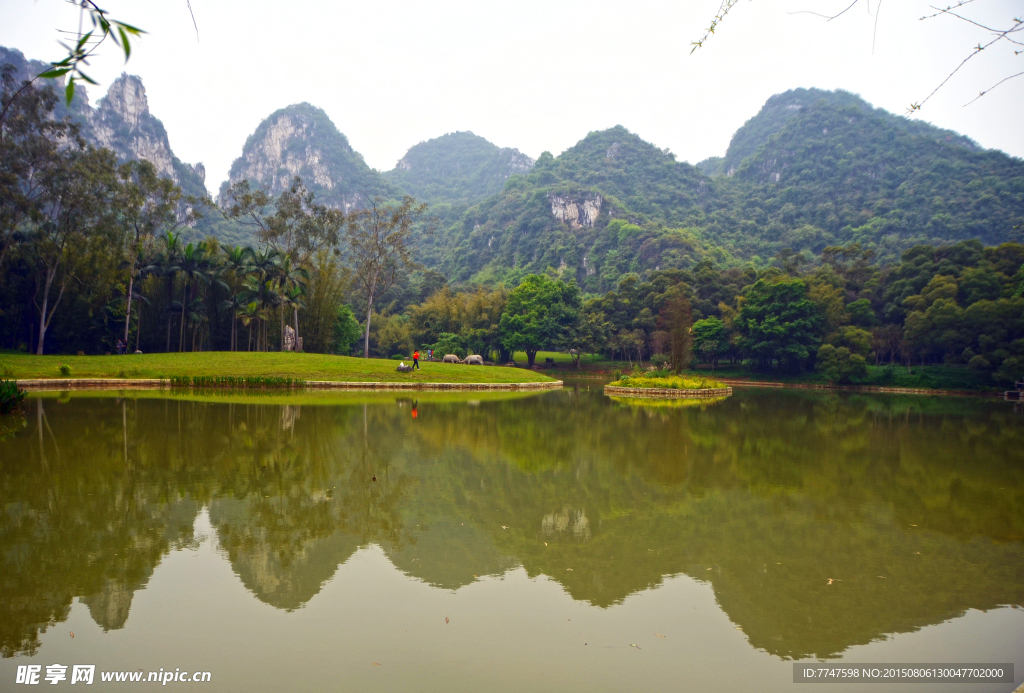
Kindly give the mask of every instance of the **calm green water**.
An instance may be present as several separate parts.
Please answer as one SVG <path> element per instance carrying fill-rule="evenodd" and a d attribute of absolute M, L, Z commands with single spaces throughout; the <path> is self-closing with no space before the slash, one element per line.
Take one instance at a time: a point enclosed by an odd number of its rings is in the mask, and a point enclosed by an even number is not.
<path fill-rule="evenodd" d="M 636 406 L 604 398 L 599 385 L 526 396 L 383 395 L 353 394 L 197 401 L 156 395 L 43 397 L 28 400 L 25 425 L 0 444 L 0 690 L 12 690 L 19 664 L 95 664 L 98 670 L 204 670 L 213 673 L 206 690 L 500 691 L 792 690 L 792 660 L 839 659 L 852 662 L 1016 662 L 1018 684 L 898 686 L 900 691 L 1010 691 L 1024 679 L 1024 419 L 1003 401 L 746 390 L 706 407 Z"/>

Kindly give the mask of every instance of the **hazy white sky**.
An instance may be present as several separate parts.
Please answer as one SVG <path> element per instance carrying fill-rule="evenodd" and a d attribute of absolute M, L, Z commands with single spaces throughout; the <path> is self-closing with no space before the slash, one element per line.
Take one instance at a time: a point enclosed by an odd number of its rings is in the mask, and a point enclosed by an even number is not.
<path fill-rule="evenodd" d="M 126 66 L 113 45 L 94 61 L 91 73 L 102 85 L 89 90 L 94 103 L 122 70 L 143 76 L 152 112 L 165 123 L 174 152 L 185 162 L 206 164 L 208 189 L 215 192 L 247 137 L 262 119 L 278 108 L 304 100 L 322 108 L 372 167 L 387 171 L 415 143 L 453 131 L 470 130 L 499 145 L 518 148 L 534 158 L 547 149 L 557 155 L 590 132 L 620 124 L 690 163 L 724 152 L 734 131 L 773 94 L 795 87 L 843 88 L 897 114 L 926 97 L 988 32 L 949 17 L 918 21 L 930 12 L 927 0 L 883 1 L 874 34 L 878 0 L 861 3 L 831 23 L 800 10 L 837 13 L 851 0 L 755 0 L 739 3 L 706 46 L 691 55 L 690 46 L 716 12 L 720 0 L 556 0 L 511 2 L 380 0 L 361 2 L 302 0 L 190 0 L 198 27 L 198 41 L 185 0 L 102 0 L 111 15 L 147 30 Z M 1024 70 L 1024 58 L 1007 45 L 982 52 L 928 103 L 919 117 L 970 136 L 984 146 L 1024 157 L 1024 76 L 1008 82 L 969 107 L 963 104 L 1001 79 Z M 77 27 L 77 9 L 61 0 L 0 0 L 0 45 L 17 48 L 31 58 L 53 60 L 63 57 L 56 29 Z M 970 6 L 970 18 L 1005 25 L 1024 12 L 1024 0 L 978 0 Z"/>

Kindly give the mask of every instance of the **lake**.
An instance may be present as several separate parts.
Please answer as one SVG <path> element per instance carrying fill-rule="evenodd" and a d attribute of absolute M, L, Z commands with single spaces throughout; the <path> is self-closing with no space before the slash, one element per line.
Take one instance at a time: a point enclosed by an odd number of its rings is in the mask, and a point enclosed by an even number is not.
<path fill-rule="evenodd" d="M 0 445 L 0 690 L 14 689 L 18 666 L 94 664 L 97 689 L 125 687 L 100 681 L 100 671 L 209 671 L 208 691 L 793 691 L 793 662 L 1014 662 L 1017 684 L 900 684 L 899 691 L 1011 691 L 1024 677 L 1024 416 L 1009 403 L 991 400 L 741 388 L 723 402 L 639 402 L 605 398 L 600 384 L 583 382 L 547 393 L 226 395 L 147 392 L 36 395 L 26 401 L 24 426 L 10 427 Z M 885 686 L 846 684 L 840 690 L 884 690 Z M 796 690 L 836 690 L 825 684 L 801 684 Z"/>

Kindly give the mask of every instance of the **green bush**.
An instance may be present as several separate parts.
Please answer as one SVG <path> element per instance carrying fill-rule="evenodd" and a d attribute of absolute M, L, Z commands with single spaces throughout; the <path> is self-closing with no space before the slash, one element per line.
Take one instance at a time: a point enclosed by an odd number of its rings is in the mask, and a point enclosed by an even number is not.
<path fill-rule="evenodd" d="M 400 354 L 394 354 L 390 357 L 392 361 L 393 360 L 410 360 L 410 357 L 404 356 Z"/>
<path fill-rule="evenodd" d="M 816 370 L 821 373 L 830 381 L 835 384 L 847 384 L 854 378 L 862 379 L 867 377 L 868 371 L 864 357 L 851 351 L 846 347 L 835 348 L 832 344 L 825 344 L 819 348 L 817 355 Z"/>
<path fill-rule="evenodd" d="M 432 345 L 425 345 L 425 348 L 429 348 L 433 350 L 436 357 L 442 357 L 447 354 L 454 354 L 461 359 L 465 357 L 468 353 L 460 336 L 452 333 L 441 333 L 438 338 L 437 342 Z"/>
<path fill-rule="evenodd" d="M 69 377 L 71 372 L 70 366 L 63 364 L 59 364 L 58 369 L 62 377 Z"/>
<path fill-rule="evenodd" d="M 0 415 L 5 415 L 9 413 L 19 406 L 26 396 L 25 390 L 19 389 L 14 380 L 0 380 Z"/>

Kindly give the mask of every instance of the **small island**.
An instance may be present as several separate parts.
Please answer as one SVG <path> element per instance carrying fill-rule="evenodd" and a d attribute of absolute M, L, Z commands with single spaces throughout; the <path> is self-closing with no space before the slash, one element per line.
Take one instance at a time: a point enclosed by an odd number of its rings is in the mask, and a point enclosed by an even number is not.
<path fill-rule="evenodd" d="M 669 398 L 723 398 L 732 394 L 732 388 L 719 381 L 704 376 L 664 375 L 655 372 L 641 375 L 625 375 L 604 387 L 605 394 L 620 397 Z"/>

